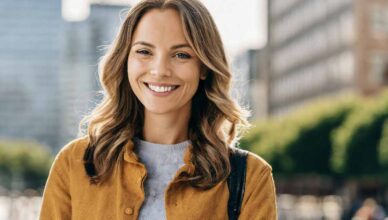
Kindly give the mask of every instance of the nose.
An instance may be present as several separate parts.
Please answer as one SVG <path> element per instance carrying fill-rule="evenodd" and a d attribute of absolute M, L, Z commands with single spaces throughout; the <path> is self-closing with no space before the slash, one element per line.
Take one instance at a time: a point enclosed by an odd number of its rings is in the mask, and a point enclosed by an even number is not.
<path fill-rule="evenodd" d="M 159 57 L 155 57 L 155 59 L 151 69 L 150 72 L 151 75 L 162 77 L 171 75 L 170 65 L 169 61 L 168 56 L 157 56 Z"/>

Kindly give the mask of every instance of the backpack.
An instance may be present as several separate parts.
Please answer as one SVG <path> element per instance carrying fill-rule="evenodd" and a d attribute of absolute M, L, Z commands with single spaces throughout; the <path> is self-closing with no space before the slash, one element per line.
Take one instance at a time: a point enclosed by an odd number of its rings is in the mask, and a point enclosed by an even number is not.
<path fill-rule="evenodd" d="M 229 191 L 228 208 L 228 212 L 229 220 L 237 220 L 239 215 L 242 202 L 245 188 L 246 176 L 246 160 L 248 151 L 237 148 L 235 148 L 230 155 L 231 172 L 227 179 L 227 182 Z"/>

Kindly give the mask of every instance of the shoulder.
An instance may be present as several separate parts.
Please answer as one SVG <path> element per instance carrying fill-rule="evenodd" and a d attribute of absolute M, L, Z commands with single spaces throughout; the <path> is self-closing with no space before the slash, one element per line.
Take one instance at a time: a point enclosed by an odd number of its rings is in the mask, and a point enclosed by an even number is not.
<path fill-rule="evenodd" d="M 76 161 L 82 161 L 84 153 L 88 145 L 89 141 L 89 140 L 88 136 L 83 136 L 72 140 L 62 147 L 57 154 L 55 158 L 55 162 L 60 163 L 65 163 L 69 164 Z"/>
<path fill-rule="evenodd" d="M 270 164 L 264 159 L 260 156 L 252 152 L 248 151 L 247 160 L 247 176 L 251 176 L 254 175 L 256 176 L 267 175 L 267 174 L 272 172 L 272 168 Z"/>
<path fill-rule="evenodd" d="M 270 164 L 260 156 L 252 152 L 248 151 L 247 162 L 246 179 L 245 190 L 243 198 L 241 211 L 240 216 L 241 219 L 277 219 L 276 196 L 276 190 L 274 181 L 272 173 L 272 168 Z"/>
<path fill-rule="evenodd" d="M 89 141 L 89 137 L 87 136 L 83 136 L 72 140 L 65 145 L 58 153 L 58 155 L 75 156 L 82 154 L 86 149 L 88 145 Z"/>
<path fill-rule="evenodd" d="M 79 180 L 82 179 L 86 179 L 83 168 L 83 156 L 86 148 L 87 148 L 89 141 L 88 137 L 84 136 L 84 137 L 77 138 L 69 142 L 61 148 L 55 157 L 50 170 L 48 180 L 48 184 L 56 190 L 58 186 L 67 187 L 71 179 Z"/>
<path fill-rule="evenodd" d="M 264 159 L 260 156 L 252 152 L 248 152 L 247 158 L 246 177 L 246 181 L 247 193 L 249 193 L 249 191 L 253 190 L 258 187 L 259 188 L 267 188 L 267 189 L 271 188 L 272 191 L 273 185 L 273 179 L 272 168 L 270 164 Z"/>

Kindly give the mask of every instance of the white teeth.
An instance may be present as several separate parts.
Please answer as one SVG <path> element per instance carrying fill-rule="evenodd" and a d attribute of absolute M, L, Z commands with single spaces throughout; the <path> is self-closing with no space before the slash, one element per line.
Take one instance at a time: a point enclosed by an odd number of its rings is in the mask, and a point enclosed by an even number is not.
<path fill-rule="evenodd" d="M 155 85 L 148 84 L 148 87 L 152 90 L 156 92 L 162 93 L 163 92 L 168 92 L 176 88 L 176 86 L 153 86 Z"/>

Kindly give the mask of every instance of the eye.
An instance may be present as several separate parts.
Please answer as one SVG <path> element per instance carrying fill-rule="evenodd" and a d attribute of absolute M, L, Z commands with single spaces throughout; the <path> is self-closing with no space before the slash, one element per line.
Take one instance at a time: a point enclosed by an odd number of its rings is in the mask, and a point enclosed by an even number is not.
<path fill-rule="evenodd" d="M 151 55 L 151 53 L 149 51 L 141 49 L 142 50 L 137 50 L 136 53 L 142 55 Z"/>
<path fill-rule="evenodd" d="M 175 55 L 179 58 L 184 59 L 189 59 L 192 57 L 188 54 L 182 53 L 178 53 Z"/>

